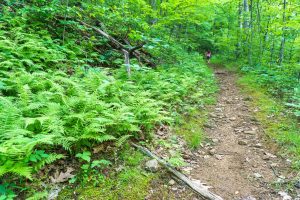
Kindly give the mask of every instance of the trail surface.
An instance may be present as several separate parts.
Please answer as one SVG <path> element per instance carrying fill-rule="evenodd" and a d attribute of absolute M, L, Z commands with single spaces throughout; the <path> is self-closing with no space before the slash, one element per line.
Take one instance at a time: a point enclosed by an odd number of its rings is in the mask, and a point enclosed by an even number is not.
<path fill-rule="evenodd" d="M 252 114 L 253 111 L 247 105 L 247 101 L 251 101 L 251 98 L 243 96 L 239 91 L 236 84 L 237 79 L 234 74 L 227 71 L 225 69 L 215 68 L 215 73 L 220 85 L 220 91 L 217 104 L 210 116 L 210 120 L 207 125 L 206 134 L 213 141 L 211 145 L 206 145 L 201 151 L 202 156 L 198 156 L 197 165 L 191 172 L 191 177 L 198 179 L 210 186 L 212 186 L 211 190 L 225 199 L 230 200 L 238 199 L 243 200 L 250 200 L 259 199 L 264 200 L 283 199 L 277 192 L 272 189 L 271 184 L 277 181 L 280 182 L 284 175 L 280 169 L 284 169 L 287 165 L 286 161 L 270 152 L 270 146 L 267 146 L 263 136 L 263 130 Z"/>

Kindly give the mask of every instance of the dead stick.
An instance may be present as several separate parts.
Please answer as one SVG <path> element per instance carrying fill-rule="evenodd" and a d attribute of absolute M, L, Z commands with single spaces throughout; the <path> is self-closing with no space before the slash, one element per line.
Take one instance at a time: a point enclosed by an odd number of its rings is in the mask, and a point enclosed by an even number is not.
<path fill-rule="evenodd" d="M 132 145 L 148 156 L 155 159 L 162 165 L 170 172 L 175 175 L 175 176 L 181 180 L 191 188 L 202 197 L 211 200 L 224 200 L 221 197 L 211 192 L 207 189 L 205 188 L 194 184 L 191 180 L 181 173 L 173 168 L 172 166 L 162 159 L 148 150 L 148 149 L 133 143 L 131 143 Z"/>

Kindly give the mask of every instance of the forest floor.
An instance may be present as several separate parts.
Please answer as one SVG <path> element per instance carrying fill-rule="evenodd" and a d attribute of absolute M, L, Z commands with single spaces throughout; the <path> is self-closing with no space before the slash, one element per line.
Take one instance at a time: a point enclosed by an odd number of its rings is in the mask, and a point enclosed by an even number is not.
<path fill-rule="evenodd" d="M 192 152 L 186 162 L 189 163 L 188 170 L 184 170 L 185 174 L 193 180 L 198 180 L 199 183 L 210 186 L 212 191 L 226 200 L 270 200 L 293 199 L 282 189 L 288 185 L 286 181 L 293 178 L 293 173 L 290 169 L 290 161 L 282 158 L 278 153 L 278 149 L 273 141 L 265 135 L 262 126 L 256 119 L 253 114 L 260 109 L 250 106 L 250 102 L 255 100 L 251 97 L 241 92 L 237 82 L 238 78 L 235 74 L 217 65 L 210 65 L 214 70 L 220 89 L 217 99 L 217 104 L 211 110 L 207 124 L 205 126 L 205 134 L 208 139 L 197 152 Z M 178 194 L 176 199 L 199 199 L 193 195 L 186 196 L 186 189 L 182 195 Z M 172 185 L 172 190 L 178 193 L 177 186 Z M 151 197 L 148 199 L 157 199 Z"/>

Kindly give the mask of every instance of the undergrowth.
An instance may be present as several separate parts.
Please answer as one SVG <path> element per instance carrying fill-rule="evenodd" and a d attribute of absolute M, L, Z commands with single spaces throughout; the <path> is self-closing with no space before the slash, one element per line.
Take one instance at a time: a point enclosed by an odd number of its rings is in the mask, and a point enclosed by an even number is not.
<path fill-rule="evenodd" d="M 145 143 L 151 142 L 156 127 L 163 124 L 173 126 L 182 120 L 181 115 L 187 116 L 192 110 L 203 110 L 207 103 L 207 98 L 215 92 L 214 78 L 211 71 L 204 64 L 200 55 L 196 52 L 197 46 L 168 35 L 170 28 L 158 25 L 153 27 L 149 21 L 152 11 L 147 3 L 136 6 L 128 2 L 125 9 L 112 1 L 102 2 L 81 2 L 71 1 L 67 3 L 55 1 L 4 1 L 0 6 L 0 175 L 0 197 L 6 199 L 22 198 L 41 199 L 46 197 L 48 188 L 44 185 L 56 180 L 54 173 L 64 172 L 71 165 L 77 175 L 69 180 L 73 186 L 96 185 L 105 185 L 114 187 L 127 188 L 126 198 L 131 196 L 128 191 L 137 186 L 137 181 L 131 182 L 130 178 L 135 177 L 142 182 L 139 195 L 143 196 L 151 177 L 138 174 L 139 168 L 125 166 L 126 170 L 113 174 L 119 182 L 116 186 L 104 171 L 113 171 L 127 140 L 141 141 Z M 136 59 L 131 59 L 131 77 L 126 74 L 123 55 L 105 38 L 79 23 L 82 20 L 102 29 L 124 44 L 128 41 L 133 46 L 145 41 L 144 50 L 150 61 L 158 64 L 156 69 L 146 67 Z M 197 135 L 191 145 L 197 146 L 201 138 Z M 95 147 L 104 146 L 100 152 L 95 153 Z M 112 154 L 106 154 L 107 148 L 113 149 Z M 146 16 L 141 12 L 150 11 Z M 135 165 L 140 162 L 133 159 Z M 99 24 L 99 20 L 106 24 Z"/>
<path fill-rule="evenodd" d="M 182 64 L 161 66 L 156 71 L 145 67 L 134 67 L 130 80 L 123 69 L 112 70 L 100 68 L 96 69 L 90 68 L 74 67 L 74 71 L 71 76 L 66 72 L 53 70 L 48 68 L 46 72 L 37 67 L 40 60 L 30 63 L 31 56 L 26 62 L 15 57 L 20 51 L 12 46 L 8 51 L 10 55 L 4 52 L 6 58 L 1 60 L 2 67 L 0 71 L 1 77 L 0 84 L 0 112 L 1 130 L 0 151 L 1 159 L 0 176 L 13 183 L 18 179 L 36 179 L 33 175 L 45 166 L 65 157 L 68 157 L 81 152 L 81 149 L 89 149 L 97 144 L 110 141 L 118 142 L 131 137 L 137 140 L 150 140 L 155 126 L 161 124 L 172 124 L 180 121 L 181 114 L 188 113 L 194 109 L 202 109 L 206 103 L 203 99 L 214 92 L 213 85 L 213 78 L 211 73 L 203 64 L 199 62 L 200 56 L 194 53 L 190 59 L 184 51 L 180 53 Z M 5 38 L 5 40 L 13 44 L 15 39 Z M 26 46 L 28 42 L 21 42 L 18 47 Z M 36 50 L 35 56 L 44 51 Z M 52 53 L 62 55 L 60 51 Z M 52 59 L 57 57 L 49 55 Z M 46 48 L 46 44 L 40 44 Z M 51 65 L 51 61 L 46 65 Z"/>
<path fill-rule="evenodd" d="M 96 187 L 92 184 L 88 184 L 83 187 L 75 187 L 70 186 L 63 190 L 60 195 L 58 199 L 62 200 L 65 199 L 65 200 L 73 198 L 75 193 L 78 199 L 121 199 L 136 200 L 145 198 L 147 194 L 152 180 L 156 178 L 158 175 L 142 170 L 141 163 L 146 159 L 142 154 L 127 146 L 123 150 L 120 154 L 118 160 L 119 166 L 113 166 L 118 169 L 116 172 L 111 172 L 108 178 L 103 179 Z"/>
<path fill-rule="evenodd" d="M 254 100 L 251 103 L 253 107 L 257 107 L 259 110 L 255 114 L 256 117 L 263 126 L 266 133 L 270 138 L 274 138 L 277 142 L 281 148 L 281 153 L 284 155 L 293 159 L 293 165 L 296 169 L 300 168 L 299 158 L 300 158 L 300 135 L 299 123 L 295 118 L 291 117 L 291 113 L 288 112 L 282 101 L 273 98 L 267 94 L 267 90 L 262 88 L 257 84 L 253 75 L 245 75 L 239 80 L 239 83 L 242 87 L 244 92 L 252 96 Z"/>

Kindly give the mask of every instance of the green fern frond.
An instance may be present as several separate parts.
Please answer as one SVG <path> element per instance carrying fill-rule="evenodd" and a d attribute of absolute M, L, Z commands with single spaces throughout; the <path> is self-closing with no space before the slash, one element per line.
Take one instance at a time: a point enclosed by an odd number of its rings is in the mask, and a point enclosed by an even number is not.
<path fill-rule="evenodd" d="M 36 192 L 33 194 L 34 195 L 28 198 L 25 199 L 27 200 L 39 200 L 46 199 L 48 196 L 48 192 L 46 191 L 42 191 L 44 192 Z"/>
<path fill-rule="evenodd" d="M 34 166 L 34 170 L 37 171 L 43 168 L 45 165 L 50 164 L 56 161 L 57 160 L 64 158 L 65 158 L 65 156 L 61 154 L 49 154 L 48 157 L 42 160 L 36 164 Z"/>
<path fill-rule="evenodd" d="M 132 137 L 132 135 L 125 135 L 117 139 L 116 143 L 115 143 L 118 148 L 122 146 L 128 139 Z"/>
<path fill-rule="evenodd" d="M 114 140 L 117 139 L 114 136 L 110 135 L 101 135 L 87 134 L 83 134 L 85 135 L 81 135 L 80 138 L 81 139 L 95 140 L 96 141 L 100 143 L 101 143 Z"/>
<path fill-rule="evenodd" d="M 27 164 L 22 162 L 19 162 L 17 163 L 11 160 L 7 160 L 4 164 L 0 166 L 0 177 L 8 173 L 12 173 L 18 176 L 22 176 L 27 178 L 31 180 L 32 180 L 32 167 L 27 166 Z"/>

